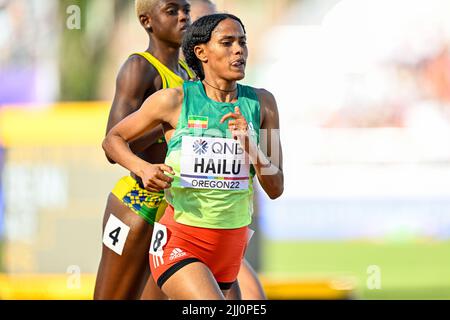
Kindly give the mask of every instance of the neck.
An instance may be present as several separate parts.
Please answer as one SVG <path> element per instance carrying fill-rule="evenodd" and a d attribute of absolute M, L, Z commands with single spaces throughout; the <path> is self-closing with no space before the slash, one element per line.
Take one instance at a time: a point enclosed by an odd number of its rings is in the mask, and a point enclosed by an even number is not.
<path fill-rule="evenodd" d="M 179 62 L 180 46 L 171 46 L 166 43 L 156 40 L 151 36 L 150 37 L 149 45 L 146 51 L 150 53 L 162 63 L 176 74 L 180 74 L 181 70 L 180 69 Z"/>
<path fill-rule="evenodd" d="M 236 81 L 229 81 L 221 79 L 214 79 L 207 77 L 202 81 L 206 93 L 208 97 L 216 101 L 220 102 L 224 102 L 231 103 L 236 101 L 238 96 L 237 84 Z"/>

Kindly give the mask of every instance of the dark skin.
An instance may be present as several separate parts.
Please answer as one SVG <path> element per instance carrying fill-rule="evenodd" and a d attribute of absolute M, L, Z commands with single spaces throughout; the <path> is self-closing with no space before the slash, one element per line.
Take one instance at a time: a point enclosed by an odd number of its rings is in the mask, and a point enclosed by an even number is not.
<path fill-rule="evenodd" d="M 165 299 L 166 297 L 156 285 L 150 275 L 148 256 L 148 250 L 152 235 L 153 227 L 141 217 L 136 214 L 118 200 L 114 195 L 110 194 L 108 199 L 103 221 L 103 230 L 111 213 L 131 228 L 121 257 L 104 246 L 97 276 L 94 295 L 94 299 Z M 189 78 L 187 73 L 179 64 L 179 50 L 184 29 L 189 23 L 189 4 L 185 0 L 167 1 L 163 0 L 158 2 L 150 13 L 141 15 L 139 19 L 149 36 L 149 45 L 146 51 L 150 53 L 175 73 L 185 80 Z M 117 77 L 115 94 L 108 119 L 107 134 L 118 122 L 139 109 L 146 98 L 162 88 L 162 79 L 158 72 L 147 60 L 140 56 L 134 55 L 129 57 L 122 67 Z M 139 158 L 156 163 L 163 163 L 168 146 L 164 143 L 155 143 L 163 134 L 163 127 L 159 126 L 138 139 L 130 142 L 130 148 Z M 110 163 L 115 163 L 109 158 Z"/>
<path fill-rule="evenodd" d="M 114 195 L 110 193 L 103 219 L 103 231 L 111 213 L 131 228 L 121 257 L 103 245 L 101 261 L 98 270 L 94 294 L 94 299 L 166 299 L 166 297 L 156 285 L 150 275 L 148 256 L 148 250 L 153 230 L 151 225 L 120 202 Z M 189 76 L 184 69 L 179 66 L 179 49 L 181 45 L 181 37 L 184 32 L 176 31 L 182 29 L 188 20 L 189 4 L 185 1 L 160 1 L 152 13 L 138 17 L 149 36 L 149 44 L 146 51 L 150 53 L 186 81 Z M 116 82 L 116 89 L 107 124 L 107 133 L 120 121 L 140 108 L 146 98 L 162 88 L 162 80 L 157 70 L 145 59 L 137 54 L 129 57 L 119 71 Z M 163 124 L 146 133 L 142 136 L 129 142 L 130 148 L 140 159 L 163 166 L 168 146 L 164 143 L 155 143 L 163 134 Z M 242 273 L 246 275 L 252 291 L 259 286 L 255 273 L 250 266 L 243 264 Z M 241 298 L 239 285 L 235 284 L 232 288 L 230 298 L 235 299 Z M 255 299 L 264 298 L 262 288 L 260 294 L 248 296 Z M 147 188 L 152 191 L 161 191 L 160 185 L 153 189 Z M 107 157 L 111 163 L 115 163 L 111 158 Z M 135 174 L 131 173 L 135 178 L 140 179 Z M 165 181 L 170 183 L 170 178 Z"/>
<path fill-rule="evenodd" d="M 141 177 L 145 187 L 150 190 L 157 188 L 166 188 L 170 183 L 163 176 L 167 177 L 164 172 L 173 174 L 173 170 L 165 165 L 153 164 L 136 157 L 130 150 L 127 142 L 135 140 L 159 125 L 164 124 L 169 129 L 165 131 L 166 140 L 170 140 L 177 124 L 183 100 L 183 91 L 180 87 L 161 91 L 149 97 L 138 111 L 124 119 L 109 132 L 103 143 L 103 147 L 106 153 L 118 163 Z M 232 89 L 236 87 L 236 81 L 243 79 L 245 75 L 245 64 L 248 52 L 245 41 L 245 35 L 241 26 L 238 22 L 232 19 L 225 19 L 216 27 L 209 42 L 195 47 L 194 52 L 202 64 L 205 75 L 204 83 L 213 84 L 218 90 L 205 85 L 205 91 L 209 98 L 221 102 L 236 102 L 238 93 Z M 284 180 L 282 165 L 281 143 L 276 133 L 279 128 L 279 120 L 276 102 L 272 94 L 264 89 L 255 89 L 261 108 L 261 129 L 268 129 L 268 138 L 269 142 L 266 147 L 261 149 L 250 137 L 247 120 L 243 117 L 238 106 L 233 112 L 223 115 L 221 122 L 227 121 L 228 127 L 234 138 L 240 142 L 254 167 L 259 181 L 265 192 L 273 199 L 278 197 L 283 193 Z M 164 284 L 162 289 L 171 299 L 224 299 L 230 291 L 221 291 L 208 267 L 200 262 L 194 262 L 182 268 L 173 274 Z M 275 139 L 279 146 L 279 155 L 270 162 L 268 158 L 276 150 L 271 150 L 271 139 Z"/>
<path fill-rule="evenodd" d="M 179 15 L 178 29 L 182 29 L 189 24 L 189 15 L 190 5 L 185 1 L 160 1 L 154 9 L 152 15 L 141 15 L 139 18 L 142 25 L 147 31 L 149 35 L 149 45 L 146 51 L 150 53 L 176 74 L 185 80 L 190 79 L 187 73 L 179 64 L 179 51 L 181 43 L 181 37 L 184 31 L 176 33 L 170 30 L 174 24 L 174 16 Z M 162 80 L 157 70 L 141 56 L 135 55 L 128 58 L 119 73 L 116 83 L 116 90 L 107 125 L 107 133 L 116 124 L 128 115 L 138 110 L 147 97 L 162 88 Z M 160 126 L 139 139 L 130 143 L 131 150 L 144 159 L 152 158 L 155 163 L 163 163 L 167 149 L 166 144 L 154 144 L 163 134 L 163 127 Z"/>

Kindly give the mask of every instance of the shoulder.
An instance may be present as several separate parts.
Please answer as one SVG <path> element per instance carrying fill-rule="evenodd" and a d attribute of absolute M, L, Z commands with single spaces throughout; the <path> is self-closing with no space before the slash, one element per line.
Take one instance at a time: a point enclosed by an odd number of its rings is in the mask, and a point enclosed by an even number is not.
<path fill-rule="evenodd" d="M 275 98 L 273 94 L 269 91 L 265 89 L 261 88 L 253 88 L 257 96 L 260 103 L 262 109 L 265 110 L 275 111 L 277 110 L 277 106 Z"/>
<path fill-rule="evenodd" d="M 153 94 L 150 98 L 155 101 L 166 107 L 170 107 L 175 108 L 180 105 L 181 105 L 182 101 L 183 101 L 184 95 L 182 87 L 178 87 L 176 88 L 168 88 L 160 90 Z"/>
<path fill-rule="evenodd" d="M 167 123 L 171 123 L 175 121 L 174 115 L 178 114 L 178 110 L 180 110 L 182 104 L 183 98 L 183 89 L 179 88 L 169 88 L 160 90 L 149 96 L 145 101 L 140 110 L 144 114 L 144 118 L 155 116 Z"/>
<path fill-rule="evenodd" d="M 275 103 L 275 98 L 273 94 L 269 91 L 265 89 L 261 88 L 253 88 L 257 96 L 260 101 L 260 103 L 266 104 L 270 104 Z"/>
<path fill-rule="evenodd" d="M 256 94 L 260 103 L 261 113 L 261 122 L 263 126 L 273 122 L 275 126 L 279 126 L 278 121 L 279 117 L 277 105 L 274 95 L 270 91 L 263 89 L 254 88 Z"/>
<path fill-rule="evenodd" d="M 150 63 L 143 57 L 137 54 L 132 54 L 134 55 L 129 56 L 126 61 L 122 65 L 118 75 L 117 80 L 136 81 L 142 82 L 143 84 L 147 84 L 154 79 L 159 76 L 159 74 L 155 67 Z"/>

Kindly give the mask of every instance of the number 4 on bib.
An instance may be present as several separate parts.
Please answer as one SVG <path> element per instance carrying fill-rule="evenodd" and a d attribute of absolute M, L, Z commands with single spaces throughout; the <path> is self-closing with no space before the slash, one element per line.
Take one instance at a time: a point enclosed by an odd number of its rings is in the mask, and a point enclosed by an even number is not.
<path fill-rule="evenodd" d="M 109 233 L 109 237 L 113 240 L 113 245 L 114 247 L 119 240 L 118 236 L 119 236 L 121 228 L 122 227 L 117 227 L 116 229 Z"/>
<path fill-rule="evenodd" d="M 123 250 L 130 228 L 130 227 L 125 224 L 120 220 L 112 214 L 109 217 L 104 230 L 103 241 L 104 245 L 118 254 L 122 255 Z"/>

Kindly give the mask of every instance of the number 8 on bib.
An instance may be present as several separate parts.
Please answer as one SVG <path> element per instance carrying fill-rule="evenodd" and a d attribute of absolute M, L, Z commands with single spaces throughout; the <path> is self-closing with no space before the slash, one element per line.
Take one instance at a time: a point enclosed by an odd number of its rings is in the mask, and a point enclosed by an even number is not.
<path fill-rule="evenodd" d="M 155 267 L 157 267 L 161 264 L 164 264 L 163 255 L 164 252 L 163 247 L 166 245 L 167 241 L 167 227 L 159 223 L 155 222 L 150 247 L 149 253 L 153 256 L 153 262 Z"/>

